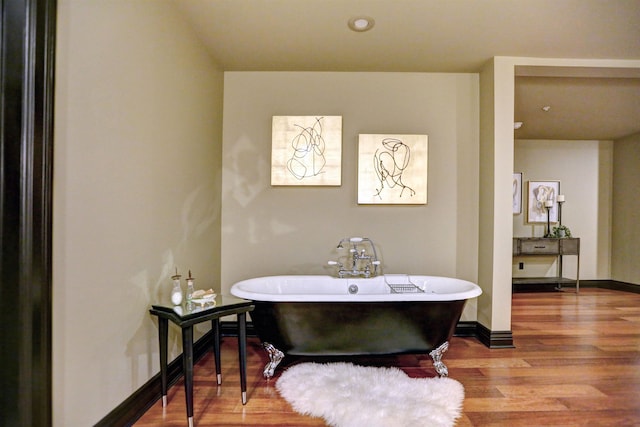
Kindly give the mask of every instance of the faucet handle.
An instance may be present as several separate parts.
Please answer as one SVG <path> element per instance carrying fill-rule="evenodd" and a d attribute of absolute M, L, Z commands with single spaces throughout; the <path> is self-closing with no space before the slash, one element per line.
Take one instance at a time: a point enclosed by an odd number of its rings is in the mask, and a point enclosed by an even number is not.
<path fill-rule="evenodd" d="M 340 264 L 336 261 L 333 261 L 331 260 L 327 262 L 328 265 L 332 265 L 333 266 L 338 265 Z"/>

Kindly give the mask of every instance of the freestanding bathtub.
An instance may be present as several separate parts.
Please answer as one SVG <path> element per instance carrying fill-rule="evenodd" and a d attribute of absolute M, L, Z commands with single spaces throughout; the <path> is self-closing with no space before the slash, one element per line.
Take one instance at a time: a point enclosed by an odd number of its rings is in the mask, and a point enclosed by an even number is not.
<path fill-rule="evenodd" d="M 255 301 L 255 308 L 250 315 L 257 334 L 269 355 L 270 361 L 264 369 L 264 376 L 268 378 L 274 375 L 274 371 L 285 355 L 314 356 L 382 355 L 408 353 L 430 353 L 439 376 L 448 376 L 448 371 L 441 359 L 448 346 L 467 300 L 478 296 L 483 292 L 476 284 L 460 279 L 432 276 L 396 274 L 387 274 L 371 278 L 341 278 L 319 275 L 291 275 L 253 278 L 235 283 L 230 290 L 234 296 Z"/>

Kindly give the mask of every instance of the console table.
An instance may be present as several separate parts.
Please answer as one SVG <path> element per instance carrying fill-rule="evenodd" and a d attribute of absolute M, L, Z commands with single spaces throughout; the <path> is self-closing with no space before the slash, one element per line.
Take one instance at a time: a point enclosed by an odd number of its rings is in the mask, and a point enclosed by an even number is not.
<path fill-rule="evenodd" d="M 217 384 L 221 385 L 220 336 L 220 329 L 219 318 L 229 315 L 237 315 L 238 323 L 238 339 L 240 374 L 242 404 L 247 404 L 246 383 L 246 313 L 254 309 L 253 302 L 228 295 L 217 295 L 214 301 L 201 305 L 194 303 L 184 303 L 180 306 L 164 305 L 152 305 L 150 313 L 158 317 L 162 398 L 163 407 L 167 406 L 167 370 L 168 324 L 169 320 L 181 327 L 182 333 L 184 382 L 188 423 L 189 427 L 193 427 L 193 325 L 211 320 L 214 340 L 214 351 L 217 379 Z"/>
<path fill-rule="evenodd" d="M 563 284 L 576 284 L 576 293 L 579 293 L 579 276 L 580 254 L 580 238 L 535 238 L 515 237 L 513 240 L 513 257 L 522 256 L 555 256 L 558 260 L 558 277 L 528 278 L 512 278 L 513 284 L 545 284 L 549 283 L 556 284 L 559 290 Z M 574 255 L 577 257 L 576 275 L 576 280 L 568 279 L 563 277 L 563 255 Z"/>

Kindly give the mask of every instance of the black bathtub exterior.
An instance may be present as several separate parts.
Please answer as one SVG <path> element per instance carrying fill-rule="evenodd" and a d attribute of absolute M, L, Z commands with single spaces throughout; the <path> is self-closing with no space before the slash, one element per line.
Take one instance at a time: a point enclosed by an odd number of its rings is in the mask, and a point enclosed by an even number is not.
<path fill-rule="evenodd" d="M 463 310 L 466 300 L 446 301 L 376 302 L 275 302 L 255 301 L 255 308 L 251 316 L 257 335 L 263 343 L 270 343 L 285 354 L 305 356 L 329 356 L 376 355 L 410 353 L 426 353 L 437 348 L 451 339 Z"/>

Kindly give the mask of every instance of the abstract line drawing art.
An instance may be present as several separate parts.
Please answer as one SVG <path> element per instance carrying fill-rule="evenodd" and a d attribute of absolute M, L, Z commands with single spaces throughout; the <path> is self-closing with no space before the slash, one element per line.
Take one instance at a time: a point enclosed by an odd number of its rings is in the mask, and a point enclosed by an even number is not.
<path fill-rule="evenodd" d="M 401 140 L 396 138 L 384 138 L 381 143 L 384 148 L 378 148 L 374 154 L 373 161 L 375 170 L 379 184 L 379 186 L 376 190 L 375 195 L 382 201 L 382 192 L 386 189 L 390 190 L 397 187 L 401 189 L 399 196 L 401 199 L 406 189 L 410 196 L 414 196 L 415 192 L 412 188 L 404 184 L 402 177 L 410 162 L 410 147 Z"/>
<path fill-rule="evenodd" d="M 513 173 L 512 188 L 513 203 L 512 201 L 513 208 L 513 214 L 522 214 L 522 173 Z"/>
<path fill-rule="evenodd" d="M 321 173 L 326 163 L 326 158 L 324 157 L 325 143 L 322 134 L 322 122 L 324 118 L 320 117 L 315 119 L 315 123 L 310 127 L 306 127 L 296 124 L 300 131 L 291 142 L 292 154 L 287 163 L 287 168 L 294 177 L 300 180 L 309 177 L 315 176 Z"/>
<path fill-rule="evenodd" d="M 428 140 L 427 135 L 395 135 L 361 134 L 359 138 L 358 177 L 358 204 L 425 204 L 427 200 Z"/>
<path fill-rule="evenodd" d="M 341 185 L 341 177 L 342 116 L 274 116 L 272 124 L 272 156 L 271 185 Z"/>

